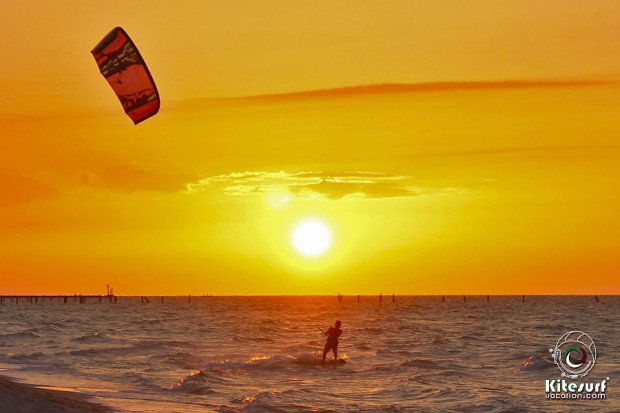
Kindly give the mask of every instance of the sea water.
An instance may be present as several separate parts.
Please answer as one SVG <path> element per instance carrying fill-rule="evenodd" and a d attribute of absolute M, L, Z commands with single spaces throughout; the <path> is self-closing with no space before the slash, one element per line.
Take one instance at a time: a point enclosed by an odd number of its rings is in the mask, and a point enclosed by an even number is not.
<path fill-rule="evenodd" d="M 120 297 L 118 304 L 90 302 L 3 303 L 0 310 L 0 373 L 39 385 L 74 389 L 94 396 L 96 400 L 123 412 L 402 412 L 429 411 L 490 412 L 619 412 L 620 404 L 620 297 L 561 297 L 553 296 L 525 297 L 478 297 L 433 297 L 383 297 L 383 303 L 376 297 L 344 297 L 342 304 L 334 297 L 194 297 L 189 304 L 186 297 L 151 298 L 148 305 L 136 297 Z M 562 334 L 572 330 L 582 330 L 591 336 L 597 347 L 597 363 L 587 378 L 594 382 L 608 378 L 606 400 L 552 400 L 545 397 L 545 380 L 560 379 L 560 372 L 548 353 Z M 339 354 L 347 363 L 321 363 L 321 351 L 325 340 L 318 326 L 331 325 L 338 319 L 343 323 Z"/>

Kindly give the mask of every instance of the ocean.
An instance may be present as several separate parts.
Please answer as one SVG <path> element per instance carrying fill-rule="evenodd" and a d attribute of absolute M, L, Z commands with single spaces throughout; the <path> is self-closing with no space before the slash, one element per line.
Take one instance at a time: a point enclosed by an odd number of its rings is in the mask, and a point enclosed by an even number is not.
<path fill-rule="evenodd" d="M 185 297 L 150 298 L 150 304 L 140 303 L 140 297 L 120 297 L 117 304 L 92 300 L 82 304 L 73 302 L 5 303 L 0 306 L 0 374 L 38 385 L 77 391 L 94 396 L 94 400 L 122 412 L 413 412 L 439 411 L 470 412 L 620 412 L 620 297 L 602 295 L 598 303 L 592 296 L 527 296 L 523 304 L 521 296 L 473 296 L 463 297 L 411 296 L 383 297 L 381 304 L 376 296 L 344 297 L 342 304 L 335 297 L 193 297 L 191 304 Z M 597 352 L 596 365 L 583 380 L 598 382 L 609 377 L 605 400 L 546 399 L 545 380 L 560 378 L 560 370 L 552 361 L 549 351 L 564 333 L 574 330 L 584 331 L 594 340 Z M 320 356 L 325 340 L 317 326 L 334 324 L 337 319 L 343 321 L 339 354 L 347 363 L 321 363 Z"/>

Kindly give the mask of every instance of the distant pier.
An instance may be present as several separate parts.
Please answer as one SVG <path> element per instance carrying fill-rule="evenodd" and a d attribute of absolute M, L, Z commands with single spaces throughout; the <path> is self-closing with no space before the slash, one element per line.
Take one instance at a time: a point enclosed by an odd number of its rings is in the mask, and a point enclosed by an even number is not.
<path fill-rule="evenodd" d="M 0 304 L 4 304 L 13 303 L 17 304 L 22 303 L 34 304 L 45 303 L 77 303 L 82 304 L 87 303 L 113 303 L 115 304 L 119 302 L 119 296 L 113 294 L 105 295 L 82 294 L 64 295 L 30 295 L 0 295 Z M 156 299 L 162 303 L 167 302 L 169 298 L 171 302 L 177 302 L 179 298 L 183 300 L 183 296 L 122 296 L 123 300 L 133 302 L 138 301 L 143 304 L 150 304 L 152 299 Z M 188 304 L 193 303 L 195 298 L 206 299 L 210 299 L 213 295 L 206 295 L 196 296 L 189 295 L 184 297 Z"/>
<path fill-rule="evenodd" d="M 73 295 L 0 295 L 0 304 L 6 303 L 17 303 L 21 302 L 38 304 L 39 302 L 61 302 L 65 304 L 69 302 L 84 303 L 88 300 L 101 302 L 106 301 L 110 303 L 118 303 L 118 296 L 114 295 L 87 295 L 75 294 Z"/>
<path fill-rule="evenodd" d="M 35 304 L 49 302 L 58 302 L 66 304 L 70 302 L 78 303 L 82 304 L 88 302 L 101 302 L 118 303 L 119 296 L 113 294 L 113 290 L 109 290 L 110 294 L 102 295 L 84 294 L 62 295 L 41 295 L 37 294 L 21 295 L 0 295 L 0 304 L 11 303 L 30 303 Z M 129 300 L 139 298 L 141 303 L 148 304 L 155 298 L 163 304 L 169 298 L 176 302 L 184 296 L 122 296 Z M 468 304 L 468 298 L 479 299 L 487 303 L 491 303 L 491 298 L 496 296 L 488 295 L 473 296 L 461 295 L 462 304 Z M 195 298 L 209 298 L 213 296 L 209 294 L 199 296 L 195 296 L 189 295 L 185 296 L 188 304 L 191 304 Z M 448 298 L 457 298 L 460 296 L 454 295 L 435 296 L 440 298 L 442 303 L 448 301 Z M 344 302 L 345 294 L 337 293 L 337 300 L 340 304 Z M 521 303 L 526 303 L 526 295 L 511 296 L 518 300 L 520 298 Z M 362 298 L 367 296 L 358 295 L 352 295 L 355 302 L 360 303 Z M 598 296 L 591 296 L 597 304 L 602 301 Z M 396 303 L 396 295 L 394 292 L 391 296 L 391 303 Z M 383 295 L 381 292 L 378 296 L 379 303 L 383 303 Z"/>

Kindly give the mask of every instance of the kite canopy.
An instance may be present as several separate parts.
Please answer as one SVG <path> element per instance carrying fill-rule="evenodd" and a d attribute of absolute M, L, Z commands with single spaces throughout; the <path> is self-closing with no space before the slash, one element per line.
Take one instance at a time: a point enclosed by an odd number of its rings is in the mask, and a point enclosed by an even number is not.
<path fill-rule="evenodd" d="M 136 124 L 156 114 L 160 106 L 159 96 L 153 79 L 144 61 L 137 48 L 126 32 L 121 27 L 116 27 L 103 38 L 91 52 L 96 60 L 100 70 L 118 97 L 126 113 L 132 120 Z"/>

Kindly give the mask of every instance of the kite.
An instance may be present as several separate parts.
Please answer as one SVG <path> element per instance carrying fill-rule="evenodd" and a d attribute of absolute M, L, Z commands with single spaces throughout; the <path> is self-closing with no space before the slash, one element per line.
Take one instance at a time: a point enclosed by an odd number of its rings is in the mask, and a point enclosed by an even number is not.
<path fill-rule="evenodd" d="M 91 52 L 95 59 L 100 71 L 115 92 L 123 107 L 126 114 L 137 124 L 156 114 L 161 106 L 158 92 L 152 77 L 142 57 L 137 48 L 126 32 L 121 27 L 116 27 L 105 36 Z"/>

